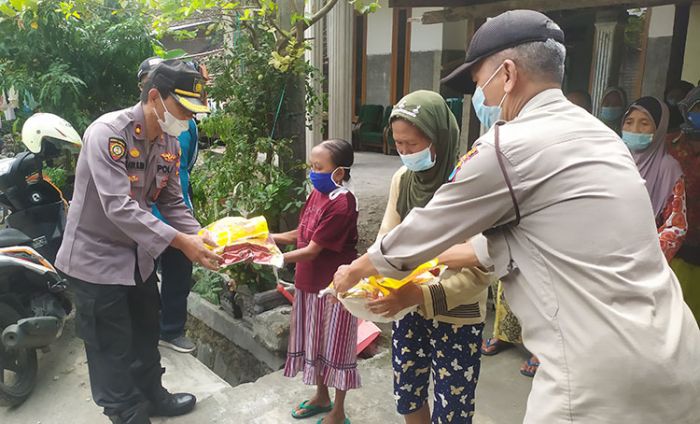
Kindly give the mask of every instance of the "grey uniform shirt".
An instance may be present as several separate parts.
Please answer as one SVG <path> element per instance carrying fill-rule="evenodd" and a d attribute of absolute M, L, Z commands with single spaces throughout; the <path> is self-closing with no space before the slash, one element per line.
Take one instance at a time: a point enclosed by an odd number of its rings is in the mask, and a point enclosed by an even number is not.
<path fill-rule="evenodd" d="M 78 159 L 73 200 L 69 209 L 63 242 L 57 256 L 56 267 L 69 276 L 97 284 L 135 285 L 134 277 L 137 264 L 141 277 L 144 281 L 154 271 L 154 261 L 172 241 L 179 231 L 194 235 L 201 227 L 183 201 L 179 175 L 180 148 L 177 139 L 166 134 L 152 142 L 145 139 L 146 132 L 143 106 L 139 103 L 133 107 L 104 115 L 91 124 L 84 134 L 83 147 Z M 170 225 L 163 223 L 150 212 L 154 202 Z"/>
<path fill-rule="evenodd" d="M 517 118 L 501 127 L 501 152 L 523 216 L 519 226 L 506 225 L 515 219 L 514 207 L 497 161 L 493 129 L 480 138 L 456 174 L 456 181 L 442 186 L 425 208 L 414 209 L 400 225 L 369 249 L 370 260 L 382 275 L 398 277 L 453 245 L 483 232 L 486 237 L 472 239 L 479 258 L 502 278 L 508 303 L 522 324 L 524 344 L 541 361 L 528 401 L 525 423 L 700 423 L 700 331 L 683 299 L 680 286 L 661 251 L 649 196 L 630 153 L 618 136 L 591 115 L 567 101 L 560 90 L 546 90 L 529 101 Z"/>

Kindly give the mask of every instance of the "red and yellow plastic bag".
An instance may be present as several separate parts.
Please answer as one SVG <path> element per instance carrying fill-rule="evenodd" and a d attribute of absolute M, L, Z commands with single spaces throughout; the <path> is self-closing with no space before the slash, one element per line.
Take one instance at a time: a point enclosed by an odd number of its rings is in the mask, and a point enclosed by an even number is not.
<path fill-rule="evenodd" d="M 284 262 L 282 253 L 271 238 L 266 220 L 263 216 L 248 219 L 240 217 L 225 217 L 210 224 L 200 232 L 208 231 L 213 240 L 217 243 L 217 247 L 212 250 L 224 258 L 223 267 L 242 262 L 251 262 L 263 265 L 269 265 L 281 268 Z"/>

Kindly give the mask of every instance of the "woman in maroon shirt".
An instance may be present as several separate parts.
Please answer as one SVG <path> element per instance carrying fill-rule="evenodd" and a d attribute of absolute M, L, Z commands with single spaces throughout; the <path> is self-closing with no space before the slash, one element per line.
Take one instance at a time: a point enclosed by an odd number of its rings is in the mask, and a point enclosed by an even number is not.
<path fill-rule="evenodd" d="M 358 239 L 357 226 L 357 204 L 354 196 L 345 186 L 349 181 L 354 157 L 351 145 L 344 140 L 335 139 L 324 142 L 311 151 L 311 169 L 310 178 L 314 188 L 301 211 L 299 227 L 295 230 L 281 234 L 272 234 L 275 242 L 281 244 L 296 244 L 297 249 L 284 254 L 285 263 L 296 263 L 295 283 L 296 291 L 292 314 L 287 359 L 285 366 L 285 376 L 292 377 L 302 371 L 304 384 L 317 386 L 315 397 L 303 402 L 291 412 L 294 418 L 303 418 L 330 411 L 329 415 L 317 422 L 327 424 L 349 423 L 344 410 L 344 401 L 347 390 L 360 387 L 360 379 L 356 364 L 357 321 L 340 303 L 332 303 L 327 297 L 319 298 L 317 293 L 329 285 L 335 271 L 340 265 L 349 264 L 357 257 L 356 244 Z M 335 405 L 330 399 L 328 387 L 335 388 Z"/>

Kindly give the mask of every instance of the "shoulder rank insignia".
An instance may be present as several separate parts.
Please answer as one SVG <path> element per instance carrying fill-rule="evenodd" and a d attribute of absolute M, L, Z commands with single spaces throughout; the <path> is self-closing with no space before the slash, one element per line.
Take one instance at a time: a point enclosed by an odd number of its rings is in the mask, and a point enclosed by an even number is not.
<path fill-rule="evenodd" d="M 169 152 L 164 152 L 166 153 L 162 153 L 161 156 L 166 162 L 171 162 L 175 161 L 178 157 L 178 156 Z"/>
<path fill-rule="evenodd" d="M 140 123 L 137 123 L 134 128 L 134 133 L 137 135 L 141 135 L 142 131 L 142 127 Z"/>
<path fill-rule="evenodd" d="M 475 147 L 474 147 L 465 154 L 461 157 L 456 166 L 450 175 L 448 179 L 449 182 L 453 182 L 459 172 L 464 164 L 465 163 L 478 154 L 478 149 Z"/>
<path fill-rule="evenodd" d="M 131 175 L 128 177 L 130 182 L 134 183 L 139 181 L 139 177 L 136 175 Z"/>
<path fill-rule="evenodd" d="M 126 151 L 126 145 L 125 141 L 119 138 L 109 138 L 108 148 L 111 158 L 115 161 L 120 160 L 124 155 Z"/>
<path fill-rule="evenodd" d="M 134 148 L 133 148 L 129 151 L 129 155 L 134 158 L 138 158 L 140 156 L 140 152 L 138 149 Z"/>

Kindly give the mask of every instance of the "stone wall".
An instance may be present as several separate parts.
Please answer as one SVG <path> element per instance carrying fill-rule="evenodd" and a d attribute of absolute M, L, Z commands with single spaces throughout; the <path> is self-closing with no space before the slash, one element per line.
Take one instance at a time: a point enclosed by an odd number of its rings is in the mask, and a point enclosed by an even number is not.
<path fill-rule="evenodd" d="M 195 293 L 191 293 L 188 300 L 188 313 L 187 334 L 197 345 L 196 357 L 204 364 L 232 386 L 254 381 L 263 376 L 280 369 L 284 366 L 289 332 L 290 306 L 279 307 L 247 319 L 236 319 L 218 307 L 204 300 Z"/>

